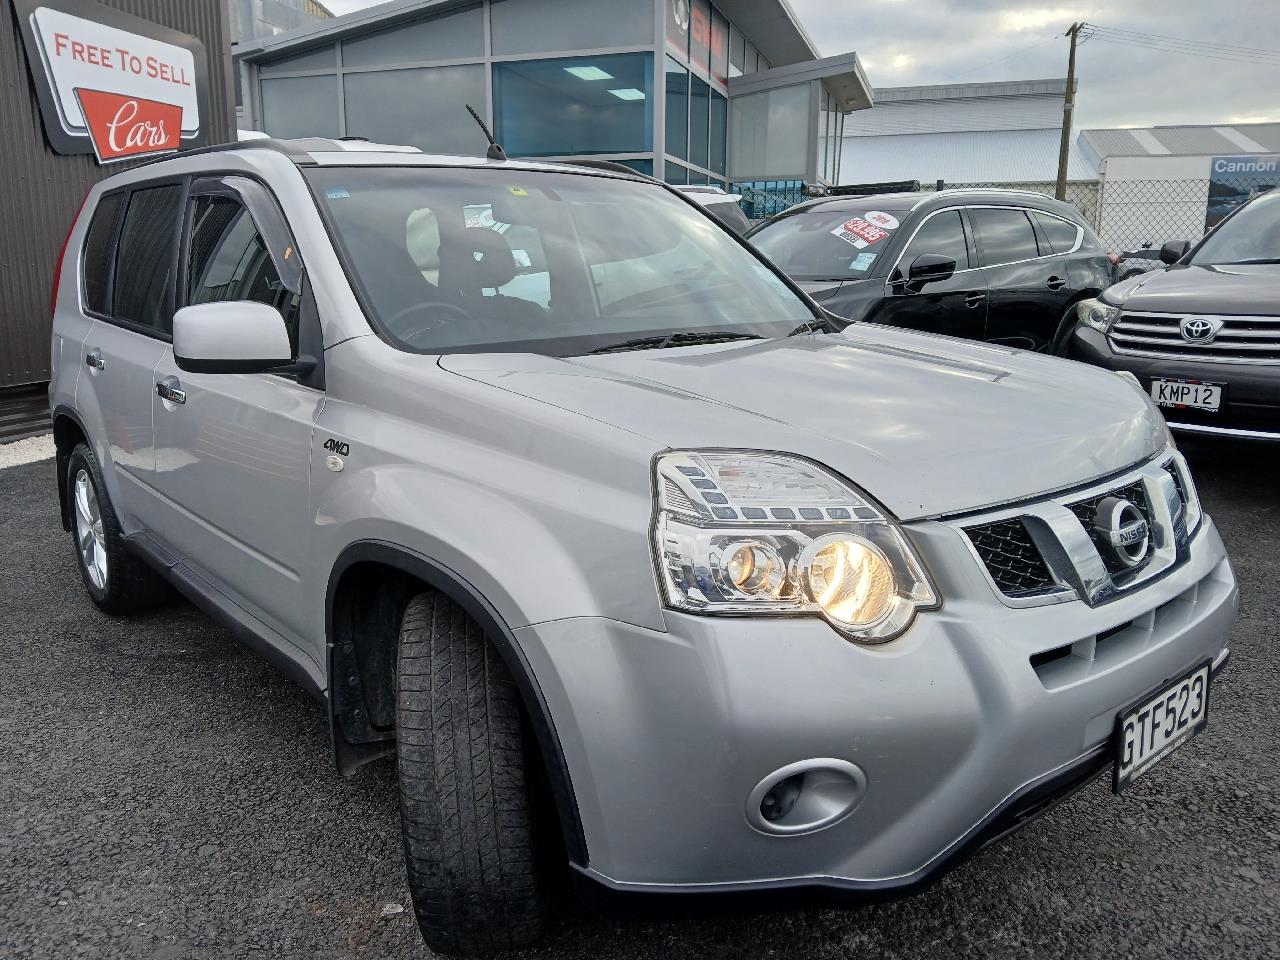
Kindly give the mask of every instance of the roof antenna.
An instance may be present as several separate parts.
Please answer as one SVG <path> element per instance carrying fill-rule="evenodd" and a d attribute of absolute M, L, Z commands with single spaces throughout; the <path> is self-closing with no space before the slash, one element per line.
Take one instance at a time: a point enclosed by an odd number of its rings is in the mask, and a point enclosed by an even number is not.
<path fill-rule="evenodd" d="M 470 104 L 465 107 L 480 127 L 489 143 L 486 153 L 486 158 L 491 160 L 504 161 L 508 159 L 506 154 L 501 145 L 497 143 L 489 129 L 477 112 Z"/>

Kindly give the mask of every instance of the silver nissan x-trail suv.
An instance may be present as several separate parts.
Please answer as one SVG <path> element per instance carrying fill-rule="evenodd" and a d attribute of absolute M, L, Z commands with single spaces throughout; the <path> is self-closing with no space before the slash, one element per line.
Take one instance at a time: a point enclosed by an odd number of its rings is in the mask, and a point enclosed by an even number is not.
<path fill-rule="evenodd" d="M 531 941 L 543 928 L 552 881 L 565 862 L 585 893 L 702 896 L 750 892 L 855 901 L 910 892 L 1108 768 L 1118 791 L 1206 725 L 1213 675 L 1224 662 L 1238 594 L 1224 547 L 1159 414 L 1131 378 L 1043 355 L 855 323 L 844 329 L 750 248 L 677 191 L 624 169 L 434 156 L 403 148 L 315 140 L 261 142 L 176 156 L 110 177 L 91 191 L 69 235 L 55 298 L 51 388 L 62 515 L 93 602 L 112 615 L 141 609 L 174 585 L 314 693 L 329 711 L 335 760 L 343 773 L 395 752 L 410 891 L 427 943 L 444 952 L 481 952 Z"/>

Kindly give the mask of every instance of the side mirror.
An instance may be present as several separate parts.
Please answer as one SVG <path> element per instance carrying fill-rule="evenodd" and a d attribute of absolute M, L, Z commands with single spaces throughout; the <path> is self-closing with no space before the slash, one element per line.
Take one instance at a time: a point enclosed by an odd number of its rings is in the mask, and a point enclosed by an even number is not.
<path fill-rule="evenodd" d="M 1176 263 L 1187 253 L 1191 246 L 1190 242 L 1186 240 L 1172 240 L 1164 243 L 1161 248 L 1159 256 L 1161 261 L 1171 265 Z"/>
<path fill-rule="evenodd" d="M 279 311 L 272 306 L 250 301 L 232 301 L 186 306 L 175 313 L 173 323 L 173 349 L 177 367 L 188 372 L 213 373 L 257 373 L 262 372 L 305 373 L 306 358 L 300 363 L 295 363 L 285 322 Z"/>
<path fill-rule="evenodd" d="M 953 276 L 956 266 L 956 261 L 951 258 L 935 254 L 921 254 L 914 259 L 909 266 L 907 280 L 908 287 L 917 291 L 929 283 L 948 279 Z"/>

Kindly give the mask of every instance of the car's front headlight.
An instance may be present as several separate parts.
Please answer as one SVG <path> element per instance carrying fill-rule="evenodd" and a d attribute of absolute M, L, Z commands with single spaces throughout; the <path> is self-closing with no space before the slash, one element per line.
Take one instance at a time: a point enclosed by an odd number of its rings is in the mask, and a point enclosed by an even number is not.
<path fill-rule="evenodd" d="M 1085 299 L 1076 304 L 1077 317 L 1080 321 L 1104 334 L 1108 333 L 1119 318 L 1121 312 L 1119 308 L 1105 303 L 1098 299 Z"/>
<path fill-rule="evenodd" d="M 938 606 L 938 597 L 914 551 L 895 522 L 869 498 L 823 468 L 797 457 L 765 452 L 727 451 L 682 451 L 658 456 L 655 467 L 656 503 L 654 547 L 666 600 L 673 609 L 702 614 L 820 615 L 850 639 L 873 644 L 893 639 L 908 628 L 917 610 Z"/>

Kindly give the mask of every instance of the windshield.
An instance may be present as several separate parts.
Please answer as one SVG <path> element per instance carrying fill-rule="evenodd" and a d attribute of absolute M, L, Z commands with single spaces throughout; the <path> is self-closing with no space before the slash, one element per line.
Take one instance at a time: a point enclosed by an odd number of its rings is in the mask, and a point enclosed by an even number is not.
<path fill-rule="evenodd" d="M 751 241 L 789 276 L 799 280 L 847 280 L 865 278 L 890 243 L 893 235 L 900 227 L 899 215 L 872 207 L 861 210 L 842 209 L 834 210 L 824 205 L 813 210 L 782 217 L 752 234 Z"/>
<path fill-rule="evenodd" d="M 1190 263 L 1198 265 L 1218 265 L 1260 263 L 1280 263 L 1280 190 L 1273 190 L 1251 202 L 1228 220 L 1207 239 L 1191 258 Z"/>
<path fill-rule="evenodd" d="M 815 315 L 807 304 L 715 221 L 657 184 L 613 178 L 498 168 L 343 167 L 306 169 L 350 276 L 379 330 L 401 348 L 424 353 L 513 352 L 574 355 L 642 337 L 701 333 L 780 337 Z"/>

